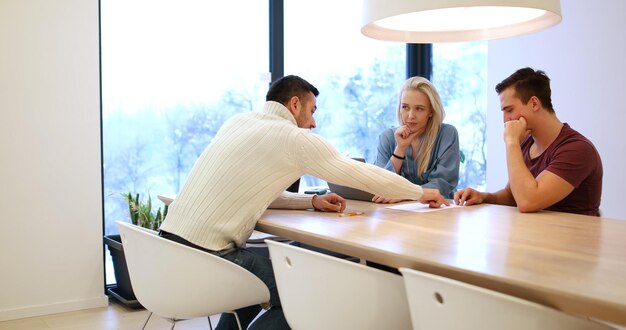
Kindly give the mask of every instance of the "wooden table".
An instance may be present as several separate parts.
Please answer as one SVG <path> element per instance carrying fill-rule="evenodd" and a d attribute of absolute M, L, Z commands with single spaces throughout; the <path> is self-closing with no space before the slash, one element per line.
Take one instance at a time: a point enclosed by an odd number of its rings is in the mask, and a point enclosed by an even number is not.
<path fill-rule="evenodd" d="M 406 267 L 440 275 L 550 306 L 569 313 L 583 315 L 621 325 L 626 325 L 626 221 L 553 212 L 519 213 L 516 208 L 488 204 L 466 207 L 457 207 L 426 213 L 418 213 L 389 209 L 384 205 L 348 200 L 348 211 L 365 211 L 361 216 L 340 217 L 335 213 L 283 210 L 267 210 L 258 223 L 256 229 L 268 233 L 394 267 Z"/>

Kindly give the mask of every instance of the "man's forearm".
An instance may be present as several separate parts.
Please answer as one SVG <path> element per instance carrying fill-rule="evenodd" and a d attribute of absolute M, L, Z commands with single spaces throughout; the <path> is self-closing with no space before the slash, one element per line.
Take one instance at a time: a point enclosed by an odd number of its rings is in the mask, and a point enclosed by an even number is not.
<path fill-rule="evenodd" d="M 527 203 L 532 197 L 536 195 L 537 187 L 537 182 L 528 169 L 524 161 L 520 146 L 517 144 L 510 142 L 506 142 L 506 147 L 507 167 L 508 171 L 510 192 L 516 205 L 522 203 Z"/>
<path fill-rule="evenodd" d="M 484 198 L 483 203 L 513 206 L 517 206 L 516 205 L 515 201 L 510 191 L 506 188 L 505 188 L 493 193 L 484 193 Z"/>

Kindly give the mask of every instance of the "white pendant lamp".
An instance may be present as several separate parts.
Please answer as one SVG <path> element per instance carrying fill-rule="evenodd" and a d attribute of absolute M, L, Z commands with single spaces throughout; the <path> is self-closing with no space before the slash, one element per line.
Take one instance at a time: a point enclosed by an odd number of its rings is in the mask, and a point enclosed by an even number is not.
<path fill-rule="evenodd" d="M 363 26 L 360 32 L 369 37 L 381 40 L 414 43 L 455 42 L 502 38 L 535 32 L 557 24 L 561 21 L 560 0 L 403 0 L 363 0 Z"/>

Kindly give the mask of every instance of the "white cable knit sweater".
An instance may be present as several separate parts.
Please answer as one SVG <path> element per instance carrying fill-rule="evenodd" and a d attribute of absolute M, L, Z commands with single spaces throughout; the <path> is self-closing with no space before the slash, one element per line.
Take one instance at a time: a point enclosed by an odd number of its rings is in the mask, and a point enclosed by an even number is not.
<path fill-rule="evenodd" d="M 308 174 L 325 180 L 352 187 L 390 198 L 419 198 L 422 194 L 422 188 L 391 172 L 373 165 L 363 163 L 344 157 L 325 140 L 307 129 L 298 128 L 295 120 L 291 113 L 280 103 L 270 101 L 265 104 L 264 111 L 236 115 L 226 122 L 196 162 L 179 194 L 169 208 L 167 216 L 160 229 L 177 235 L 195 244 L 211 250 L 220 250 L 235 247 L 242 247 L 251 234 L 258 220 L 267 208 L 304 209 L 312 207 L 312 195 L 286 193 L 286 188 L 303 175 Z"/>

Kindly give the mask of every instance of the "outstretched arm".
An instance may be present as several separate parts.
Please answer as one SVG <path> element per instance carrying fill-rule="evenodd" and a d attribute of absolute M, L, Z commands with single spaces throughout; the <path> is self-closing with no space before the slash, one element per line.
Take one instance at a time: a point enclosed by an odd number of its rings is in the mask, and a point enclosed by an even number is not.
<path fill-rule="evenodd" d="M 366 191 L 376 195 L 384 196 L 389 198 L 408 199 L 419 199 L 422 194 L 422 188 L 402 177 L 389 171 L 371 164 L 362 163 L 343 156 L 326 141 L 322 138 L 314 134 L 301 134 L 296 144 L 296 151 L 299 155 L 295 158 L 300 160 L 304 173 L 332 182 Z"/>
<path fill-rule="evenodd" d="M 454 200 L 457 205 L 472 205 L 484 203 L 504 205 L 515 206 L 515 201 L 511 192 L 508 183 L 506 187 L 494 193 L 482 192 L 477 191 L 471 188 L 465 188 L 458 191 L 454 194 Z"/>

